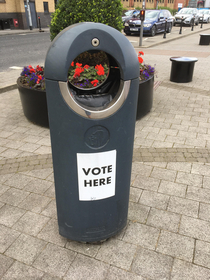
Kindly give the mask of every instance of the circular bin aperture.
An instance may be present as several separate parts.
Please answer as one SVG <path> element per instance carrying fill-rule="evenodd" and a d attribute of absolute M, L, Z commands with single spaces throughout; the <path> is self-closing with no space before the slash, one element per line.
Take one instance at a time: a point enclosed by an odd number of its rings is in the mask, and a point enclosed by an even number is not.
<path fill-rule="evenodd" d="M 75 24 L 65 29 L 53 40 L 47 54 L 45 64 L 45 76 L 53 161 L 59 233 L 63 236 L 75 241 L 90 242 L 102 241 L 116 234 L 125 227 L 127 220 L 133 147 L 137 105 L 139 80 L 139 64 L 135 50 L 125 36 L 115 29 L 103 24 L 91 22 Z M 110 72 L 107 79 L 101 86 L 94 89 L 84 90 L 73 87 L 68 81 L 68 69 L 72 62 L 77 56 L 86 51 L 90 52 L 101 51 L 105 52 L 109 59 Z"/>
<path fill-rule="evenodd" d="M 192 80 L 194 68 L 195 61 L 196 63 L 198 59 L 193 57 L 171 57 L 170 59 L 172 62 L 171 68 L 170 81 L 178 83 L 184 83 L 191 82 Z"/>

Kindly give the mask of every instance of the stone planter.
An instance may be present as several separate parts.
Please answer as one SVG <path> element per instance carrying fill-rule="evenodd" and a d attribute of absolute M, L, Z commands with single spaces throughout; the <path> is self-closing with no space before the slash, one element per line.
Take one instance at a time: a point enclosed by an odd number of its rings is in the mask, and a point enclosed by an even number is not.
<path fill-rule="evenodd" d="M 26 118 L 33 123 L 44 127 L 49 127 L 48 115 L 47 102 L 46 95 L 46 91 L 42 91 L 25 87 L 20 83 L 20 78 L 18 78 L 17 83 L 18 88 L 22 105 L 23 111 Z"/>
<path fill-rule="evenodd" d="M 139 86 L 138 102 L 137 107 L 137 113 L 136 120 L 138 120 L 143 117 L 151 110 L 153 103 L 153 95 L 154 79 L 154 75 L 147 80 L 143 81 L 140 81 Z"/>

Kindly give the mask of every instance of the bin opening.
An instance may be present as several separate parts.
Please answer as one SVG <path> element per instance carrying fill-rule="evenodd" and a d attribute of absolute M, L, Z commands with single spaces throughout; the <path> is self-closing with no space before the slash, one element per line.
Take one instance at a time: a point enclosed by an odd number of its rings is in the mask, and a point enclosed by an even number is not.
<path fill-rule="evenodd" d="M 120 69 L 115 59 L 108 54 L 102 51 L 88 51 L 79 55 L 72 63 L 69 69 L 68 85 L 73 97 L 78 104 L 88 109 L 98 110 L 106 108 L 112 101 L 119 91 L 121 80 Z"/>

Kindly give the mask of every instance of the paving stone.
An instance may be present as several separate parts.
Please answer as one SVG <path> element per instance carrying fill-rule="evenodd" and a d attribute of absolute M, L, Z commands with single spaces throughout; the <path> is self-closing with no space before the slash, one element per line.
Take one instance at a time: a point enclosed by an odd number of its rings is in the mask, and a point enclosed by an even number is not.
<path fill-rule="evenodd" d="M 66 244 L 66 248 L 71 250 L 91 257 L 95 257 L 98 251 L 101 246 L 97 244 L 90 244 L 82 243 L 74 241 L 70 241 L 70 239 Z"/>
<path fill-rule="evenodd" d="M 7 272 L 2 279 L 3 280 L 27 280 L 44 279 L 41 277 L 45 274 L 44 273 L 40 271 L 22 263 L 16 261 Z"/>
<path fill-rule="evenodd" d="M 109 265 L 94 259 L 78 254 L 76 258 L 70 267 L 65 277 L 64 276 L 64 280 L 68 280 L 87 279 L 96 280 L 100 279 L 103 280 L 107 279 L 108 269 L 109 269 Z"/>
<path fill-rule="evenodd" d="M 142 194 L 139 202 L 144 205 L 151 206 L 149 207 L 154 207 L 159 209 L 166 210 L 168 204 L 169 198 L 169 196 L 168 195 L 164 195 L 156 192 L 152 192 L 147 190 L 144 190 Z"/>
<path fill-rule="evenodd" d="M 181 184 L 176 183 L 163 180 L 162 179 L 158 190 L 159 194 L 160 193 L 168 194 L 169 195 L 181 197 L 185 197 L 187 188 L 187 185 Z"/>
<path fill-rule="evenodd" d="M 25 192 L 21 190 L 14 188 L 10 188 L 0 196 L 0 201 L 7 203 L 11 205 L 16 206 L 20 204 L 29 194 L 29 192 Z"/>
<path fill-rule="evenodd" d="M 31 171 L 27 173 L 27 175 L 41 179 L 45 179 L 50 175 L 51 175 L 53 171 L 52 168 L 46 168 L 48 169 L 36 170 L 31 170 Z"/>
<path fill-rule="evenodd" d="M 170 273 L 173 262 L 173 258 L 172 257 L 163 255 L 156 252 L 152 251 L 139 247 L 135 258 L 133 262 L 131 271 L 146 278 L 146 279 L 157 280 L 169 280 L 170 278 Z"/>
<path fill-rule="evenodd" d="M 3 175 L 0 175 L 0 183 L 3 183 L 9 179 L 13 174 L 7 174 Z"/>
<path fill-rule="evenodd" d="M 173 232 L 177 232 L 178 230 L 179 225 L 180 221 L 180 215 L 174 213 L 156 209 L 152 208 L 150 211 L 146 224 L 148 225 L 162 229 L 168 230 Z"/>
<path fill-rule="evenodd" d="M 0 225 L 0 253 L 4 253 L 4 252 L 15 240 L 20 234 L 20 233 L 16 231 L 2 225 Z"/>
<path fill-rule="evenodd" d="M 143 223 L 145 223 L 147 219 L 150 208 L 150 207 L 142 205 L 138 203 L 129 202 L 128 217 L 129 220 L 136 221 Z"/>
<path fill-rule="evenodd" d="M 180 279 L 187 280 L 196 280 L 200 279 L 205 280 L 209 280 L 210 270 L 200 266 L 198 266 L 188 262 L 176 259 L 175 258 L 174 263 L 171 275 L 171 280 L 182 280 Z"/>
<path fill-rule="evenodd" d="M 33 236 L 36 236 L 41 230 L 49 220 L 49 218 L 33 213 L 28 211 L 21 217 L 13 227 L 13 229 Z"/>
<path fill-rule="evenodd" d="M 40 195 L 31 193 L 19 206 L 20 207 L 27 210 L 37 213 L 41 213 L 42 211 L 51 200 L 51 199 L 45 196 Z M 1 200 L 1 196 L 0 198 Z"/>
<path fill-rule="evenodd" d="M 2 277 L 10 267 L 13 264 L 14 260 L 10 258 L 0 254 L 0 279 L 2 279 Z"/>
<path fill-rule="evenodd" d="M 22 209 L 8 205 L 4 205 L 0 210 L 0 224 L 4 225 L 8 227 L 12 227 L 25 213 L 26 211 Z"/>
<path fill-rule="evenodd" d="M 178 172 L 175 183 L 180 183 L 188 185 L 202 187 L 202 177 L 201 175 L 191 174 L 184 172 Z"/>
<path fill-rule="evenodd" d="M 116 267 L 110 266 L 107 277 L 106 279 L 109 280 L 117 280 L 115 279 L 120 280 L 145 280 L 147 279 L 142 277 L 142 276 L 134 274 L 118 268 Z"/>
<path fill-rule="evenodd" d="M 26 264 L 31 265 L 36 258 L 42 250 L 43 250 L 47 243 L 43 241 L 28 235 L 22 234 L 21 234 L 7 250 L 4 254 Z"/>
<path fill-rule="evenodd" d="M 169 201 L 169 202 L 167 210 L 173 212 L 186 215 L 186 216 L 190 216 L 196 218 L 198 217 L 199 202 L 190 200 L 189 199 L 185 199 L 177 197 L 171 197 Z"/>
<path fill-rule="evenodd" d="M 123 269 L 129 270 L 135 254 L 136 252 L 137 246 L 132 244 L 130 244 L 114 238 L 112 238 L 101 244 L 101 247 L 98 252 L 95 258 Z"/>
<path fill-rule="evenodd" d="M 199 187 L 188 186 L 187 191 L 186 198 L 192 199 L 200 202 L 209 203 L 210 201 L 210 189 L 199 188 Z"/>
<path fill-rule="evenodd" d="M 18 150 L 9 148 L 8 149 L 1 153 L 1 156 L 5 158 L 14 158 L 20 155 L 21 151 L 22 150 Z"/>
<path fill-rule="evenodd" d="M 175 181 L 176 173 L 176 171 L 163 169 L 163 168 L 154 167 L 154 168 L 151 174 L 151 177 L 158 179 L 162 179 L 167 180 L 173 182 Z"/>
<path fill-rule="evenodd" d="M 0 195 L 1 195 L 6 192 L 6 191 L 10 189 L 10 187 L 0 183 Z"/>
<path fill-rule="evenodd" d="M 202 220 L 189 217 L 183 215 L 181 219 L 180 227 L 179 232 L 181 234 L 198 239 L 205 241 L 210 242 L 210 222 L 204 221 Z"/>
<path fill-rule="evenodd" d="M 34 267 L 45 272 L 50 274 L 54 276 L 63 277 L 66 273 L 71 264 L 75 258 L 76 257 L 76 253 L 71 251 L 72 250 L 65 249 L 53 244 L 48 244 L 38 257 L 33 264 Z"/>
<path fill-rule="evenodd" d="M 62 278 L 54 276 L 52 276 L 48 274 L 45 273 L 43 277 L 42 276 L 42 280 L 61 280 Z"/>
<path fill-rule="evenodd" d="M 132 173 L 137 173 L 138 175 L 142 175 L 147 177 L 151 174 L 152 168 L 151 166 L 144 165 L 143 163 L 135 162 L 133 162 L 132 165 Z"/>
<path fill-rule="evenodd" d="M 199 216 L 200 219 L 205 220 L 210 222 L 210 204 L 200 203 Z"/>
<path fill-rule="evenodd" d="M 142 189 L 145 189 L 153 191 L 157 191 L 158 187 L 160 183 L 160 180 L 158 179 L 156 179 L 148 177 L 137 175 L 134 182 L 134 187 Z"/>
<path fill-rule="evenodd" d="M 138 202 L 140 197 L 142 193 L 142 190 L 138 189 L 139 188 L 130 187 L 130 191 L 129 198 L 130 201 L 138 203 L 136 202 Z"/>
<path fill-rule="evenodd" d="M 177 234 L 165 231 L 162 230 L 161 232 L 156 251 L 161 253 L 165 255 L 167 255 L 191 262 L 192 262 L 195 242 L 193 238 L 191 238 Z"/>
<path fill-rule="evenodd" d="M 131 222 L 129 223 L 124 235 L 123 240 L 124 241 L 138 245 L 142 246 L 142 247 L 155 250 L 155 245 L 156 247 L 157 242 L 160 232 L 160 230 L 153 227 L 152 227 L 138 223 L 133 223 Z"/>
<path fill-rule="evenodd" d="M 192 165 L 191 163 L 181 162 L 169 162 L 167 165 L 167 169 L 178 171 L 186 172 L 190 173 Z"/>
<path fill-rule="evenodd" d="M 195 264 L 203 266 L 210 269 L 210 243 L 204 242 L 205 241 L 196 240 L 195 253 L 194 262 Z"/>
<path fill-rule="evenodd" d="M 210 189 L 210 177 L 207 176 L 203 176 L 203 188 L 205 188 Z"/>
<path fill-rule="evenodd" d="M 25 186 L 32 181 L 32 178 L 24 175 L 22 174 L 15 174 L 7 180 L 4 184 L 6 185 L 20 189 L 23 189 L 24 187 Z"/>
<path fill-rule="evenodd" d="M 210 169 L 209 165 L 202 164 L 198 163 L 193 163 L 192 166 L 192 171 L 190 171 L 194 174 L 196 174 L 210 176 Z"/>
<path fill-rule="evenodd" d="M 54 219 L 51 219 L 45 226 L 42 230 L 38 235 L 38 238 L 45 240 L 45 241 L 53 243 L 58 245 L 64 247 L 67 242 L 67 239 L 63 237 L 59 234 L 58 221 Z"/>
<path fill-rule="evenodd" d="M 56 200 L 52 200 L 45 208 L 41 213 L 41 214 L 52 218 L 57 219 L 57 211 L 56 204 Z"/>
<path fill-rule="evenodd" d="M 44 180 L 39 179 L 35 179 L 33 180 L 29 183 L 27 183 L 24 189 L 25 190 L 31 192 L 40 194 L 44 194 L 47 190 L 52 184 L 51 182 Z"/>

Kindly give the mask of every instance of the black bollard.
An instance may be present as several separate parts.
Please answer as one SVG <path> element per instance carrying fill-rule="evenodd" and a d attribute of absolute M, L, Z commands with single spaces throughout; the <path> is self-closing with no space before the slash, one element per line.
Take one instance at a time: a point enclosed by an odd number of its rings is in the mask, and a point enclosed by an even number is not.
<path fill-rule="evenodd" d="M 192 26 L 191 31 L 195 30 L 194 29 L 194 17 L 193 15 L 192 22 Z"/>
<path fill-rule="evenodd" d="M 167 26 L 167 17 L 165 20 L 165 29 L 164 33 L 163 38 L 166 38 L 166 34 Z"/>
<path fill-rule="evenodd" d="M 179 34 L 182 34 L 182 30 L 183 20 L 183 16 L 181 19 L 181 22 Z"/>
<path fill-rule="evenodd" d="M 201 24 L 200 28 L 203 28 L 203 25 L 204 15 L 203 13 L 202 18 Z"/>
<path fill-rule="evenodd" d="M 42 28 L 41 30 L 41 25 L 40 16 L 38 16 L 38 22 L 39 28 L 39 32 L 43 32 Z"/>

